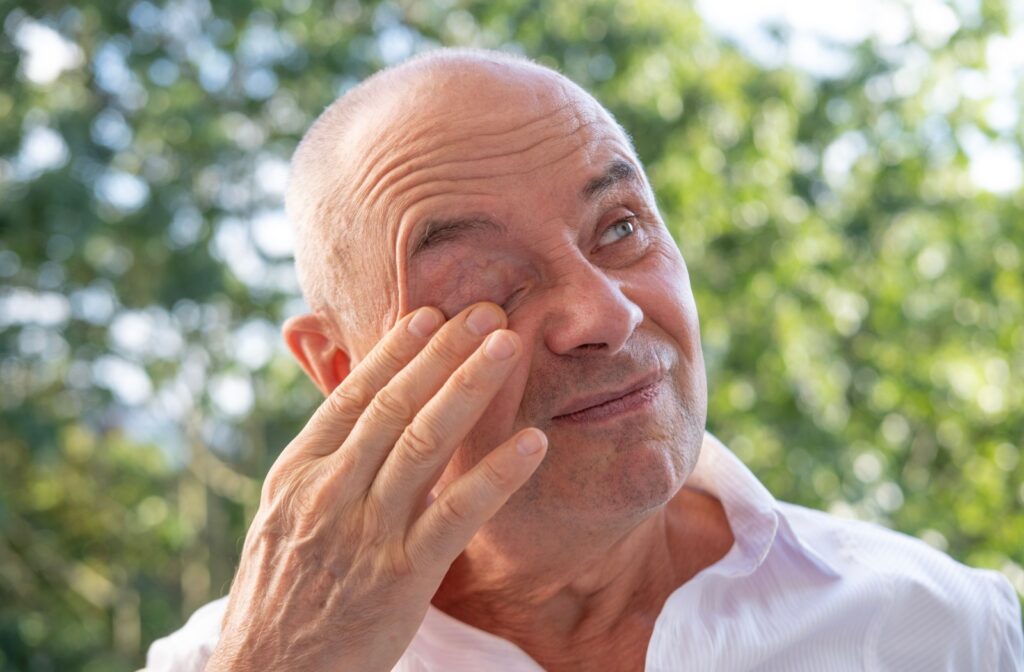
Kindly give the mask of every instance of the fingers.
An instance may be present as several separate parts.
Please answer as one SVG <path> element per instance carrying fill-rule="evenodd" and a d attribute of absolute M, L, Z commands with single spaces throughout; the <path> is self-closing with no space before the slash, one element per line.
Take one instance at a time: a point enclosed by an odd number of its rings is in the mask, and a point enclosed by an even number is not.
<path fill-rule="evenodd" d="M 491 452 L 472 469 L 447 487 L 412 526 L 406 540 L 407 557 L 421 560 L 426 567 L 437 567 L 442 575 L 463 550 L 480 527 L 494 515 L 533 474 L 545 456 L 547 448 L 547 438 L 539 429 L 531 428 L 519 433 Z"/>
<path fill-rule="evenodd" d="M 437 393 L 425 403 L 401 434 L 392 451 L 387 455 L 369 493 L 383 500 L 412 504 L 437 481 L 459 444 L 476 424 L 511 372 L 521 351 L 519 337 L 512 331 L 500 330 L 490 334 L 484 342 L 448 379 Z"/>
<path fill-rule="evenodd" d="M 301 432 L 281 454 L 284 459 L 298 454 L 319 457 L 332 453 L 343 443 L 360 416 L 379 391 L 422 350 L 445 318 L 437 308 L 423 307 L 402 318 L 321 404 Z"/>
<path fill-rule="evenodd" d="M 376 395 L 353 428 L 344 448 L 339 453 L 337 459 L 347 460 L 351 468 L 349 472 L 367 487 L 376 480 L 377 473 L 397 442 L 424 406 L 446 383 L 452 375 L 478 348 L 489 332 L 505 324 L 506 318 L 503 311 L 492 303 L 480 303 L 470 308 L 448 322 L 409 364 L 392 378 Z M 398 486 L 406 493 L 418 484 L 405 483 Z M 505 333 L 518 343 L 518 338 L 509 332 Z"/>

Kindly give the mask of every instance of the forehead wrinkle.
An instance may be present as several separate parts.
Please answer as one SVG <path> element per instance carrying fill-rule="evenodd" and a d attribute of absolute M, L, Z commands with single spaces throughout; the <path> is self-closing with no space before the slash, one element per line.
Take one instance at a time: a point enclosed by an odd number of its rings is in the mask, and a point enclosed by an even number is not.
<path fill-rule="evenodd" d="M 568 158 L 579 151 L 585 151 L 588 146 L 609 141 L 617 142 L 621 139 L 614 133 L 596 137 L 552 159 L 545 159 L 524 169 L 473 175 L 462 177 L 446 177 L 442 179 L 429 179 L 405 191 L 400 198 L 381 204 L 381 220 L 387 222 L 394 222 L 395 226 L 390 226 L 390 241 L 400 259 L 403 255 L 398 247 L 399 239 L 399 232 L 407 218 L 407 213 L 414 208 L 436 199 L 451 198 L 449 191 L 452 185 L 463 183 L 517 177 L 530 174 L 543 164 L 556 164 Z M 478 191 L 467 189 L 457 194 L 461 197 L 488 197 L 496 195 L 493 191 Z M 409 232 L 403 237 L 407 239 L 418 222 L 413 222 L 403 227 Z M 401 211 L 397 216 L 390 216 L 388 211 L 397 208 Z"/>
<path fill-rule="evenodd" d="M 371 189 L 388 173 L 407 162 L 402 153 L 393 151 L 395 147 L 406 147 L 427 140 L 437 139 L 444 131 L 461 124 L 464 120 L 453 120 L 441 111 L 433 116 L 417 124 L 416 115 L 395 113 L 398 117 L 386 125 L 384 135 L 390 135 L 390 142 L 373 143 L 373 148 L 362 158 L 356 172 L 361 175 L 353 192 L 363 198 L 368 198 L 367 189 Z M 554 123 L 558 124 L 557 115 L 573 104 L 571 100 L 535 118 L 511 128 L 492 132 L 481 132 L 477 129 L 467 137 L 448 139 L 433 143 L 440 147 L 449 147 L 461 142 L 475 144 L 482 138 L 488 138 L 522 131 L 533 124 L 546 121 L 554 116 Z M 463 131 L 460 135 L 467 136 Z"/>
<path fill-rule="evenodd" d="M 475 131 L 470 138 L 463 138 L 467 141 L 472 141 L 484 138 L 498 137 L 523 130 L 533 124 L 550 120 L 554 123 L 559 123 L 558 118 L 561 112 L 573 107 L 574 101 L 568 101 L 546 112 L 542 113 L 535 118 L 509 128 L 492 132 L 485 132 Z M 476 118 L 471 115 L 469 118 Z M 573 118 L 579 115 L 572 115 Z"/>
<path fill-rule="evenodd" d="M 543 165 L 560 161 L 583 148 L 584 144 L 573 147 L 566 153 L 557 157 L 553 160 L 541 158 L 520 169 L 498 170 L 488 169 L 489 164 L 501 163 L 504 159 L 526 154 L 548 140 L 542 139 L 527 146 L 500 153 L 471 158 L 456 159 L 432 163 L 427 158 L 418 165 L 410 165 L 407 171 L 392 178 L 378 187 L 369 203 L 376 203 L 381 201 L 388 191 L 409 192 L 426 187 L 517 176 L 531 173 Z M 458 171 L 449 170 L 453 166 L 462 166 L 464 170 Z M 412 182 L 413 186 L 406 188 L 404 184 Z"/>
<path fill-rule="evenodd" d="M 396 177 L 379 191 L 370 205 L 380 204 L 385 211 L 393 207 L 400 207 L 405 211 L 423 199 L 415 197 L 418 192 L 433 191 L 446 185 L 457 185 L 461 183 L 523 176 L 534 172 L 542 166 L 556 164 L 581 151 L 585 151 L 588 147 L 610 140 L 615 141 L 619 139 L 615 133 L 597 136 L 574 145 L 564 152 L 554 157 L 540 157 L 523 168 L 500 171 L 484 171 L 485 167 L 476 168 L 473 164 L 499 162 L 504 159 L 517 154 L 525 153 L 550 140 L 550 138 L 542 139 L 521 150 L 489 155 L 473 160 L 458 159 L 439 162 L 424 168 L 413 168 L 406 174 Z M 450 172 L 446 169 L 453 164 L 464 164 L 467 174 L 459 175 L 443 174 Z M 390 201 L 383 198 L 388 190 L 398 190 L 401 195 Z M 568 138 L 583 131 L 585 127 L 597 122 L 588 122 L 564 137 Z M 417 183 L 403 191 L 403 184 L 410 181 Z M 434 177 L 439 171 L 444 177 Z"/>
<path fill-rule="evenodd" d="M 452 196 L 446 187 L 463 183 L 520 177 L 535 172 L 540 165 L 558 163 L 580 151 L 585 151 L 588 145 L 594 144 L 615 136 L 602 136 L 582 145 L 572 148 L 567 152 L 552 159 L 544 160 L 523 169 L 473 175 L 462 177 L 447 177 L 443 179 L 429 179 L 406 190 L 400 198 L 380 204 L 383 221 L 396 223 L 391 228 L 391 240 L 399 257 L 403 256 L 397 246 L 400 237 L 399 232 L 409 210 L 430 200 L 444 198 Z M 494 196 L 492 192 L 461 191 L 458 196 Z M 402 211 L 398 216 L 392 217 L 387 212 L 396 208 Z M 413 235 L 411 231 L 403 237 L 404 240 Z M 406 226 L 407 229 L 416 225 L 417 221 Z"/>
<path fill-rule="evenodd" d="M 579 119 L 575 115 L 570 119 L 552 119 L 549 113 L 504 131 L 490 133 L 485 136 L 496 139 L 511 135 L 515 139 L 529 127 L 537 123 L 546 123 L 551 132 L 523 146 L 494 152 L 485 149 L 483 153 L 467 155 L 440 161 L 431 160 L 437 155 L 458 154 L 461 147 L 466 146 L 471 149 L 480 145 L 479 139 L 486 135 L 473 133 L 466 137 L 455 139 L 438 138 L 433 148 L 414 155 L 413 159 L 406 159 L 401 152 L 395 152 L 393 158 L 376 169 L 372 169 L 361 182 L 365 186 L 357 192 L 357 197 L 369 203 L 376 202 L 387 189 L 398 187 L 401 182 L 414 176 L 425 167 L 429 169 L 441 169 L 453 165 L 507 158 L 519 154 L 525 154 L 546 142 L 556 141 L 561 137 L 569 139 L 597 121 L 577 122 L 569 132 L 560 136 L 558 127 Z M 427 137 L 437 138 L 437 133 L 432 128 Z M 525 137 L 533 137 L 532 132 Z"/>

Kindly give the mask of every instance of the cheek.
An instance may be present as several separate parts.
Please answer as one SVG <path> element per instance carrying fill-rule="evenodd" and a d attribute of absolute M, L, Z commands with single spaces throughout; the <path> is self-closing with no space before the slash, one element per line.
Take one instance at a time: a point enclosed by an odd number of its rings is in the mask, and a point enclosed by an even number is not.
<path fill-rule="evenodd" d="M 651 254 L 651 261 L 634 281 L 630 293 L 633 299 L 644 310 L 645 316 L 678 342 L 688 356 L 692 358 L 699 353 L 699 320 L 686 266 L 677 249 L 673 247 L 667 249 L 663 247 Z"/>

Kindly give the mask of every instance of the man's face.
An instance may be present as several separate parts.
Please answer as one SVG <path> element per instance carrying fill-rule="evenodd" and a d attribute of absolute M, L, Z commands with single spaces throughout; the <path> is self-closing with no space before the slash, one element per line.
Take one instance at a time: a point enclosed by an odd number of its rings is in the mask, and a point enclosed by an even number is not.
<path fill-rule="evenodd" d="M 392 107 L 370 150 L 353 167 L 358 204 L 382 225 L 381 266 L 394 268 L 398 299 L 392 319 L 422 305 L 438 306 L 449 318 L 470 304 L 486 300 L 503 306 L 525 349 L 517 369 L 453 459 L 436 489 L 471 468 L 484 454 L 521 427 L 537 426 L 550 437 L 548 455 L 536 474 L 493 524 L 558 519 L 572 525 L 636 519 L 670 499 L 693 469 L 702 438 L 706 411 L 706 387 L 696 311 L 684 261 L 657 211 L 641 166 L 620 130 L 594 100 L 549 74 L 502 67 L 484 77 L 475 71 L 460 77 L 440 72 L 417 94 L 403 96 L 418 107 Z"/>

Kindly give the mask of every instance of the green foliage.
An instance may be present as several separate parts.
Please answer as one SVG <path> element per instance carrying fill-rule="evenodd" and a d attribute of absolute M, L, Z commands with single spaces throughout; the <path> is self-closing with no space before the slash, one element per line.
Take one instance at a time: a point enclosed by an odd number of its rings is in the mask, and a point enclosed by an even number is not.
<path fill-rule="evenodd" d="M 130 2 L 1 5 L 0 67 L 0 472 L 0 670 L 126 670 L 139 665 L 147 643 L 177 627 L 196 606 L 225 592 L 264 472 L 317 404 L 317 394 L 277 342 L 276 325 L 300 308 L 287 250 L 279 242 L 282 172 L 295 144 L 314 116 L 340 92 L 397 57 L 438 44 L 509 48 L 541 59 L 594 92 L 630 131 L 688 263 L 701 314 L 710 390 L 710 426 L 781 498 L 881 522 L 940 546 L 965 563 L 1002 570 L 1024 591 L 1024 391 L 1012 382 L 1024 379 L 1024 190 L 994 195 L 971 184 L 970 144 L 993 139 L 1019 149 L 1023 127 L 995 128 L 986 96 L 960 95 L 957 83 L 986 70 L 992 41 L 1010 30 L 1008 6 L 989 0 L 945 42 L 914 35 L 901 45 L 866 43 L 853 50 L 850 72 L 832 80 L 755 64 L 704 27 L 693 9 L 670 0 L 372 2 L 285 0 Z M 33 72 L 23 39 L 45 25 L 75 45 L 58 77 Z"/>

